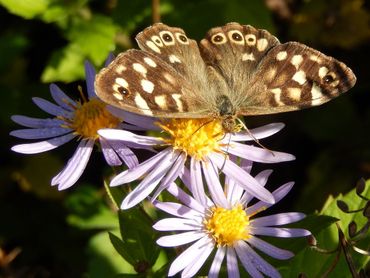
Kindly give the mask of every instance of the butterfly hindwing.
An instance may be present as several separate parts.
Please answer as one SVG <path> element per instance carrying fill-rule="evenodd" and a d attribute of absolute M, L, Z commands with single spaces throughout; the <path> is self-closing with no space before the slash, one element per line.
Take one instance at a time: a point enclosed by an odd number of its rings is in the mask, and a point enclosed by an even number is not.
<path fill-rule="evenodd" d="M 248 115 L 265 114 L 289 111 L 320 105 L 341 94 L 349 90 L 355 84 L 356 78 L 351 70 L 343 63 L 337 60 L 307 46 L 296 42 L 289 42 L 287 43 L 278 45 L 271 49 L 259 64 L 253 79 L 250 81 L 249 86 L 246 91 L 241 94 L 243 97 L 241 110 L 241 114 Z"/>
<path fill-rule="evenodd" d="M 237 23 L 230 23 L 220 27 L 215 27 L 208 31 L 205 37 L 200 43 L 200 49 L 202 56 L 206 63 L 219 71 L 229 85 L 231 91 L 237 94 L 245 87 L 255 72 L 259 63 L 270 49 L 279 43 L 278 39 L 265 30 L 257 29 L 249 25 L 241 25 Z"/>

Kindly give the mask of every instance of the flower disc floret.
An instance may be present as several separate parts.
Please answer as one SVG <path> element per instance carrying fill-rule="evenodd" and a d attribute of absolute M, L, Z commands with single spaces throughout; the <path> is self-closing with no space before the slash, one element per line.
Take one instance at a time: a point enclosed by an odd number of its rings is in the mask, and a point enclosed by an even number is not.
<path fill-rule="evenodd" d="M 116 128 L 121 121 L 116 117 L 111 114 L 107 109 L 105 103 L 95 98 L 85 102 L 78 103 L 74 113 L 74 116 L 70 124 L 70 128 L 75 129 L 75 133 L 86 139 L 97 139 L 98 135 L 97 130 L 104 128 Z"/>
<path fill-rule="evenodd" d="M 248 231 L 247 227 L 249 226 L 249 218 L 241 205 L 239 204 L 230 209 L 219 207 L 215 207 L 211 208 L 211 215 L 205 222 L 205 227 L 215 241 L 218 246 L 232 246 L 236 241 L 241 240 L 245 240 L 249 238 Z"/>
<path fill-rule="evenodd" d="M 172 145 L 174 149 L 183 151 L 188 155 L 198 160 L 201 160 L 211 152 L 221 152 L 221 146 L 220 142 L 225 134 L 224 133 L 221 122 L 217 120 L 203 119 L 172 119 L 167 121 L 163 121 L 158 124 L 161 128 L 169 134 L 171 138 L 165 138 L 164 141 L 168 144 Z"/>

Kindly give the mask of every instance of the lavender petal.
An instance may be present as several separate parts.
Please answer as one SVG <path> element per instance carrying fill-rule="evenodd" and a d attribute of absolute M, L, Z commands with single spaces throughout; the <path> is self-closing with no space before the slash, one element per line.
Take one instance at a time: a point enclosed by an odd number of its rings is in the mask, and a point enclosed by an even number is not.
<path fill-rule="evenodd" d="M 137 179 L 153 169 L 161 160 L 166 160 L 170 159 L 165 157 L 167 156 L 172 157 L 171 151 L 172 152 L 171 148 L 167 148 L 151 158 L 131 169 L 126 170 L 119 174 L 111 180 L 110 185 L 112 187 L 131 182 L 132 181 Z"/>
<path fill-rule="evenodd" d="M 227 247 L 227 267 L 228 277 L 230 277 L 239 278 L 240 276 L 238 265 L 237 257 L 235 253 L 235 251 L 233 247 Z"/>
<path fill-rule="evenodd" d="M 214 245 L 210 244 L 206 244 L 203 246 L 199 248 L 203 250 L 202 251 L 197 257 L 193 257 L 193 261 L 185 267 L 185 268 L 182 273 L 182 277 L 193 277 L 199 270 L 203 265 L 213 250 L 214 249 Z"/>
<path fill-rule="evenodd" d="M 158 231 L 179 231 L 177 230 L 184 231 L 193 231 L 191 230 L 198 231 L 202 231 L 203 227 L 203 224 L 196 221 L 192 219 L 174 218 L 166 218 L 161 220 L 160 220 L 153 225 L 153 228 Z"/>
<path fill-rule="evenodd" d="M 182 152 L 179 152 L 178 156 L 173 165 L 170 169 L 166 175 L 162 180 L 161 183 L 156 191 L 151 198 L 156 199 L 162 191 L 168 187 L 172 182 L 174 182 L 179 175 L 183 168 L 186 160 L 186 154 Z"/>
<path fill-rule="evenodd" d="M 50 84 L 50 91 L 53 98 L 56 103 L 63 108 L 68 111 L 73 112 L 75 107 L 77 106 L 76 102 L 69 97 L 55 84 Z"/>
<path fill-rule="evenodd" d="M 170 202 L 165 202 L 155 201 L 154 203 L 155 207 L 169 214 L 182 218 L 186 218 L 194 220 L 200 219 L 200 223 L 202 220 L 203 214 L 200 213 L 188 207 L 178 203 Z"/>
<path fill-rule="evenodd" d="M 220 246 L 218 248 L 214 258 L 208 274 L 208 278 L 218 278 L 219 272 L 223 261 L 226 253 L 226 247 Z"/>
<path fill-rule="evenodd" d="M 271 193 L 260 185 L 251 175 L 243 170 L 236 164 L 226 159 L 221 155 L 214 153 L 210 155 L 210 160 L 220 168 L 224 173 L 232 178 L 241 186 L 248 192 L 257 198 L 270 204 L 275 203 L 275 199 Z"/>
<path fill-rule="evenodd" d="M 204 206 L 208 205 L 207 204 L 206 195 L 204 189 L 202 178 L 202 174 L 201 169 L 200 162 L 195 159 L 195 158 L 191 157 L 190 164 L 190 177 L 191 191 L 194 197 L 198 202 Z"/>
<path fill-rule="evenodd" d="M 209 246 L 213 246 L 212 241 L 207 237 L 203 237 L 180 254 L 173 262 L 170 267 L 169 271 L 168 276 L 172 276 L 179 272 L 188 266 L 192 261 L 193 263 L 194 258 L 200 257 L 203 252 L 209 248 Z"/>
<path fill-rule="evenodd" d="M 84 65 L 85 69 L 85 75 L 87 90 L 88 95 L 89 99 L 94 98 L 98 97 L 97 96 L 95 92 L 94 84 L 96 72 L 93 66 L 89 61 L 85 61 Z"/>
<path fill-rule="evenodd" d="M 81 141 L 75 153 L 72 157 L 68 162 L 66 167 L 62 171 L 56 178 L 52 180 L 52 184 L 54 185 L 58 184 L 58 190 L 63 190 L 68 188 L 74 184 L 80 177 L 84 171 L 91 155 L 93 148 L 94 144 L 94 140 L 89 140 L 85 141 Z"/>
<path fill-rule="evenodd" d="M 231 135 L 231 140 L 234 141 L 253 141 L 256 139 L 262 139 L 270 136 L 280 131 L 285 125 L 282 123 L 272 123 L 257 128 L 251 129 L 248 133 L 248 131 L 236 133 L 235 135 Z M 250 135 L 253 134 L 253 136 Z"/>
<path fill-rule="evenodd" d="M 11 149 L 11 150 L 19 153 L 28 154 L 32 154 L 39 153 L 51 150 L 56 148 L 60 146 L 73 139 L 76 135 L 72 133 L 66 135 L 58 137 L 44 141 L 34 143 L 14 145 Z"/>
<path fill-rule="evenodd" d="M 272 193 L 273 197 L 274 196 L 276 204 L 278 202 L 287 195 L 293 186 L 294 184 L 294 182 L 289 182 L 281 186 Z M 262 201 L 259 201 L 246 209 L 246 213 L 249 215 L 253 215 L 255 214 L 263 208 L 264 209 L 266 209 L 272 206 L 273 205 Z"/>
<path fill-rule="evenodd" d="M 11 118 L 14 122 L 29 128 L 39 128 L 56 127 L 60 126 L 66 122 L 56 118 L 52 118 L 43 119 L 35 118 L 19 115 L 13 115 Z"/>
<path fill-rule="evenodd" d="M 117 166 L 122 164 L 122 160 L 128 167 L 129 168 L 133 168 L 139 164 L 138 160 L 136 156 L 130 149 L 125 146 L 123 142 L 120 141 L 106 140 L 100 136 L 99 139 L 102 149 L 105 158 L 108 164 L 112 166 Z"/>
<path fill-rule="evenodd" d="M 288 213 L 283 213 L 271 215 L 266 216 L 257 218 L 251 220 L 251 225 L 253 222 L 253 226 L 276 226 L 288 224 L 296 222 L 301 220 L 305 218 L 305 214 L 296 212 L 292 212 Z"/>
<path fill-rule="evenodd" d="M 161 180 L 164 176 L 173 162 L 171 158 L 170 160 L 166 160 L 162 161 L 142 180 L 135 189 L 128 194 L 123 201 L 121 205 L 121 209 L 128 209 L 134 206 L 146 198 L 151 193 Z"/>
<path fill-rule="evenodd" d="M 266 184 L 269 177 L 273 171 L 271 170 L 265 170 L 261 172 L 254 177 L 256 180 L 261 186 L 265 187 Z M 244 204 L 248 204 L 253 198 L 253 196 L 247 192 L 244 192 L 243 196 L 240 199 L 240 203 Z M 276 198 L 275 201 L 277 202 Z"/>
<path fill-rule="evenodd" d="M 66 134 L 72 132 L 72 130 L 68 128 L 60 127 L 47 127 L 49 128 L 31 129 L 20 129 L 10 132 L 10 135 L 18 138 L 27 139 L 44 139 L 48 138 L 55 137 Z"/>
<path fill-rule="evenodd" d="M 108 106 L 108 110 L 115 116 L 119 118 L 124 120 L 125 122 L 135 126 L 138 126 L 144 128 L 148 130 L 161 130 L 161 128 L 154 124 L 159 119 L 151 117 L 135 114 L 112 106 Z"/>
<path fill-rule="evenodd" d="M 204 206 L 203 206 L 196 200 L 192 197 L 186 193 L 179 187 L 174 183 L 172 183 L 167 189 L 167 191 L 178 199 L 180 202 L 194 210 L 195 210 L 203 214 L 205 213 L 206 209 Z"/>
<path fill-rule="evenodd" d="M 163 247 L 174 247 L 183 245 L 197 240 L 204 236 L 204 232 L 194 231 L 189 231 L 191 232 L 187 232 L 166 236 L 161 237 L 157 240 L 157 244 Z"/>
<path fill-rule="evenodd" d="M 282 249 L 272 245 L 271 244 L 256 237 L 252 236 L 246 241 L 250 244 L 264 253 L 271 257 L 281 260 L 286 260 L 291 258 L 295 255 L 293 253 L 287 250 Z"/>
<path fill-rule="evenodd" d="M 269 277 L 276 278 L 280 278 L 281 276 L 279 272 L 271 265 L 268 263 L 259 255 L 246 243 L 243 241 L 239 241 L 235 248 L 238 255 L 242 262 L 242 257 L 244 257 L 248 256 L 250 260 L 258 270 L 264 274 Z M 256 277 L 255 276 L 251 274 L 252 277 Z M 264 275 L 260 275 L 261 278 Z"/>
<path fill-rule="evenodd" d="M 269 236 L 287 238 L 298 237 L 302 237 L 307 236 L 311 234 L 308 230 L 303 229 L 287 228 L 267 227 L 257 227 L 251 226 L 249 232 L 252 234 L 256 235 Z"/>
<path fill-rule="evenodd" d="M 107 139 L 108 140 L 114 140 L 131 142 L 141 146 L 146 146 L 159 145 L 163 144 L 163 140 L 161 140 L 155 137 L 143 136 L 132 133 L 128 131 L 116 129 L 100 129 L 98 132 L 99 135 Z"/>
<path fill-rule="evenodd" d="M 287 153 L 272 151 L 258 147 L 248 145 L 234 142 L 227 148 L 222 148 L 224 151 L 242 158 L 257 162 L 266 163 L 274 163 L 294 160 L 295 156 Z"/>
<path fill-rule="evenodd" d="M 214 167 L 214 166 L 210 160 L 206 160 L 206 163 L 202 161 L 203 171 L 208 187 L 209 191 L 213 201 L 216 206 L 230 209 L 231 208 L 229 203 L 228 203 L 221 184 L 218 176 L 216 173 L 218 168 Z"/>
<path fill-rule="evenodd" d="M 46 112 L 54 116 L 62 116 L 70 119 L 73 115 L 73 113 L 64 109 L 63 108 L 52 103 L 48 101 L 38 97 L 34 97 L 33 99 L 32 97 L 33 102 L 41 109 Z"/>

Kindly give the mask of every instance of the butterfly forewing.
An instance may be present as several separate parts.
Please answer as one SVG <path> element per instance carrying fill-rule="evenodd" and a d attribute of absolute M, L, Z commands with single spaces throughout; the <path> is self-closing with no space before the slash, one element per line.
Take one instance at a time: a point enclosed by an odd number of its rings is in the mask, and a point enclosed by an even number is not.
<path fill-rule="evenodd" d="M 168 117 L 172 116 L 181 117 L 192 116 L 197 117 L 192 112 L 200 106 L 196 104 L 197 94 L 189 83 L 169 65 L 156 56 L 144 51 L 132 49 L 120 54 L 113 62 L 99 72 L 96 78 L 95 85 L 98 96 L 107 103 L 131 112 L 152 116 Z"/>
<path fill-rule="evenodd" d="M 249 87 L 244 93 L 240 113 L 246 115 L 267 114 L 295 110 L 322 104 L 339 95 L 347 91 L 354 86 L 356 79 L 351 69 L 341 62 L 320 52 L 302 44 L 293 42 L 281 44 L 271 49 L 261 61 L 252 80 L 250 82 Z"/>
<path fill-rule="evenodd" d="M 229 123 L 239 115 L 253 115 L 283 112 L 322 104 L 348 90 L 355 84 L 356 79 L 352 71 L 342 63 L 302 44 L 292 42 L 280 44 L 277 38 L 264 30 L 257 29 L 251 26 L 231 23 L 221 27 L 212 28 L 198 46 L 196 41 L 188 39 L 184 30 L 159 23 L 147 28 L 137 35 L 136 39 L 141 50 L 130 50 L 121 54 L 106 68 L 96 76 L 96 89 L 98 96 L 108 103 L 134 113 L 169 118 L 189 117 L 198 118 L 218 118 Z M 228 132 L 234 130 L 232 126 L 228 128 Z"/>
<path fill-rule="evenodd" d="M 185 79 L 190 82 L 195 90 L 204 90 L 204 85 L 207 85 L 206 79 L 207 75 L 207 71 L 206 66 L 200 54 L 197 42 L 188 38 L 182 29 L 168 26 L 162 23 L 158 23 L 145 29 L 136 36 L 136 41 L 141 49 L 151 53 L 162 59 L 163 62 L 169 65 Z"/>

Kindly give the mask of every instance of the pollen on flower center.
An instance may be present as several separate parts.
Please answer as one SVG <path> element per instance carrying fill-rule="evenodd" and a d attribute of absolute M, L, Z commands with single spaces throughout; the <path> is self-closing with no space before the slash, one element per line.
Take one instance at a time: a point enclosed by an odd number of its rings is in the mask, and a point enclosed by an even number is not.
<path fill-rule="evenodd" d="M 74 116 L 72 120 L 68 126 L 73 129 L 75 133 L 86 139 L 94 139 L 98 138 L 97 130 L 104 128 L 115 128 L 120 123 L 120 119 L 112 115 L 106 108 L 106 104 L 98 99 L 94 98 L 84 102 L 77 105 L 74 112 Z"/>
<path fill-rule="evenodd" d="M 231 246 L 235 241 L 240 240 L 246 240 L 249 236 L 248 232 L 249 218 L 243 208 L 241 204 L 235 206 L 231 209 L 227 209 L 219 207 L 213 207 L 211 210 L 211 215 L 204 223 L 205 227 L 212 237 L 216 242 L 218 246 L 224 246 L 226 245 Z"/>
<path fill-rule="evenodd" d="M 171 138 L 165 138 L 164 141 L 173 146 L 174 149 L 182 150 L 188 155 L 200 160 L 209 153 L 213 151 L 220 151 L 220 141 L 223 137 L 224 133 L 221 122 L 219 120 L 199 119 L 173 119 L 160 122 L 158 125 L 169 134 Z"/>

